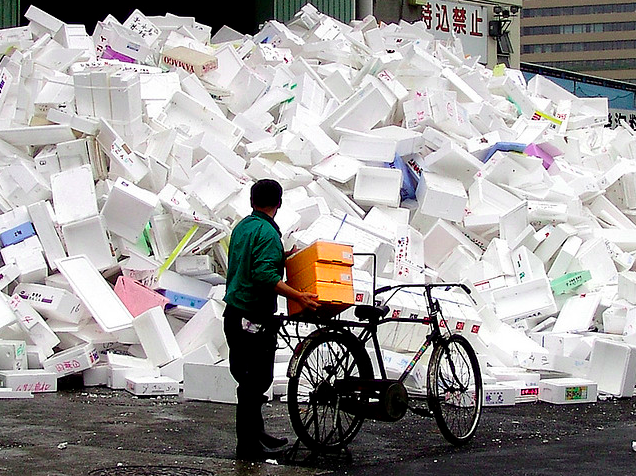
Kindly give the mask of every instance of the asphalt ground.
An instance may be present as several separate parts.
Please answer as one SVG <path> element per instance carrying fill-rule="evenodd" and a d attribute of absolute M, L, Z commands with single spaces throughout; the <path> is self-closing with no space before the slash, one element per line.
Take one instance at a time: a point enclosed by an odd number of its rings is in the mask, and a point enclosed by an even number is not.
<path fill-rule="evenodd" d="M 1 399 L 2 428 L 0 432 L 0 475 L 51 476 L 115 476 L 306 475 L 409 475 L 414 474 L 457 475 L 636 475 L 636 453 L 631 448 L 636 436 L 635 399 L 613 399 L 590 404 L 558 405 L 543 403 L 520 403 L 514 406 L 485 408 L 474 440 L 467 447 L 456 448 L 444 441 L 433 420 L 409 413 L 397 423 L 366 421 L 346 453 L 314 456 L 300 445 L 293 459 L 271 463 L 252 463 L 236 461 L 234 457 L 234 405 L 184 400 L 182 396 L 164 397 L 136 397 L 125 391 L 83 387 L 76 379 L 60 380 L 57 392 L 36 394 L 33 399 Z M 272 433 L 294 439 L 285 403 L 274 401 L 263 408 L 267 426 Z"/>

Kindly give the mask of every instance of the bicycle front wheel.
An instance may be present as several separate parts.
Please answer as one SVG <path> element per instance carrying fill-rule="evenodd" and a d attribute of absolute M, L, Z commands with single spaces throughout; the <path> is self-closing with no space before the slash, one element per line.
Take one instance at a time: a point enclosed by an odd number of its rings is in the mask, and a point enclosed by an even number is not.
<path fill-rule="evenodd" d="M 433 413 L 442 435 L 452 444 L 458 446 L 466 444 L 474 435 L 477 429 L 482 409 L 482 380 L 478 362 L 475 352 L 467 340 L 458 334 L 443 339 L 435 346 L 428 367 L 427 401 L 430 409 Z"/>
<path fill-rule="evenodd" d="M 300 357 L 296 374 L 288 380 L 288 409 L 292 426 L 296 434 L 306 447 L 313 450 L 337 449 L 346 446 L 355 436 L 363 423 L 363 417 L 348 412 L 340 405 L 341 398 L 336 389 L 336 381 L 353 377 L 369 379 L 373 377 L 373 370 L 370 359 L 364 347 L 351 333 L 325 333 L 312 338 Z"/>

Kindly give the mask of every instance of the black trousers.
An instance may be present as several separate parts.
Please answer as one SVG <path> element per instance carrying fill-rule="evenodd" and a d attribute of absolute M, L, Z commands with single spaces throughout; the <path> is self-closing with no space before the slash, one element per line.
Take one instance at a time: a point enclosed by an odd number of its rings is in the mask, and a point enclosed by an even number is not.
<path fill-rule="evenodd" d="M 273 381 L 274 364 L 279 324 L 273 318 L 256 333 L 251 333 L 243 330 L 242 317 L 249 318 L 243 314 L 241 310 L 227 305 L 224 314 L 224 330 L 229 349 L 229 356 L 230 372 L 238 384 L 237 392 L 236 425 L 237 445 L 248 447 L 257 443 L 264 430 L 264 422 L 261 410 L 261 406 L 267 401 L 266 393 Z"/>

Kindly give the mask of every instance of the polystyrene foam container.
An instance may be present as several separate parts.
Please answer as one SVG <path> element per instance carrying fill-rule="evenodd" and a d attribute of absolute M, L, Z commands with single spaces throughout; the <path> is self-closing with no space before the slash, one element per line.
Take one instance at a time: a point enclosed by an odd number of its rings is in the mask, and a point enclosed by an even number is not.
<path fill-rule="evenodd" d="M 597 383 L 587 379 L 565 377 L 565 378 L 544 379 L 540 381 L 539 390 L 539 400 L 552 403 L 563 404 L 590 403 L 597 401 Z"/>
<path fill-rule="evenodd" d="M 55 373 L 60 377 L 74 373 L 80 372 L 89 368 L 99 361 L 99 355 L 92 344 L 85 344 L 76 346 L 55 354 L 44 361 L 44 369 Z"/>
<path fill-rule="evenodd" d="M 177 128 L 186 129 L 188 134 L 192 136 L 202 133 L 209 133 L 213 134 L 214 138 L 233 150 L 243 136 L 243 130 L 224 117 L 217 114 L 217 112 L 207 108 L 190 96 L 180 91 L 176 91 L 168 103 L 164 108 L 163 112 L 158 116 L 158 121 L 168 128 L 176 127 Z"/>
<path fill-rule="evenodd" d="M 397 207 L 400 203 L 400 190 L 402 182 L 402 171 L 397 169 L 362 166 L 358 171 L 355 181 L 353 199 L 360 205 L 384 205 Z"/>
<path fill-rule="evenodd" d="M 602 339 L 595 340 L 590 359 L 590 365 L 587 377 L 598 384 L 598 391 L 602 393 L 606 393 L 620 397 L 631 397 L 634 392 L 634 387 L 636 383 L 636 353 L 633 346 L 618 342 L 614 342 Z"/>
<path fill-rule="evenodd" d="M 55 261 L 60 271 L 68 281 L 74 292 L 85 305 L 103 330 L 107 332 L 113 332 L 132 327 L 132 316 L 105 279 L 85 255 L 78 255 Z"/>
<path fill-rule="evenodd" d="M 126 390 L 134 395 L 141 396 L 174 395 L 179 395 L 179 382 L 168 377 L 162 376 L 157 377 L 149 376 L 131 376 L 126 379 Z"/>

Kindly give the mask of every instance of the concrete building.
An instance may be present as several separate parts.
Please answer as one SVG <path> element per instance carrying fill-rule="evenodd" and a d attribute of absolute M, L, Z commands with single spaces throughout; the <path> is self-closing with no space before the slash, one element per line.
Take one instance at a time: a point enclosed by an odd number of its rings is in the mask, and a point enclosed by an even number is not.
<path fill-rule="evenodd" d="M 466 53 L 480 56 L 480 62 L 491 68 L 501 62 L 513 68 L 520 68 L 520 27 L 519 14 L 523 0 L 511 0 L 499 1 L 483 0 L 477 1 L 399 0 L 358 0 L 358 4 L 373 3 L 373 15 L 380 21 L 387 23 L 397 23 L 402 20 L 410 22 L 423 21 L 428 31 L 439 39 L 449 38 L 454 35 L 461 39 Z M 358 11 L 358 18 L 364 17 Z"/>
<path fill-rule="evenodd" d="M 525 0 L 521 14 L 521 61 L 543 65 L 555 68 L 624 81 L 636 82 L 636 2 L 623 0 Z"/>

